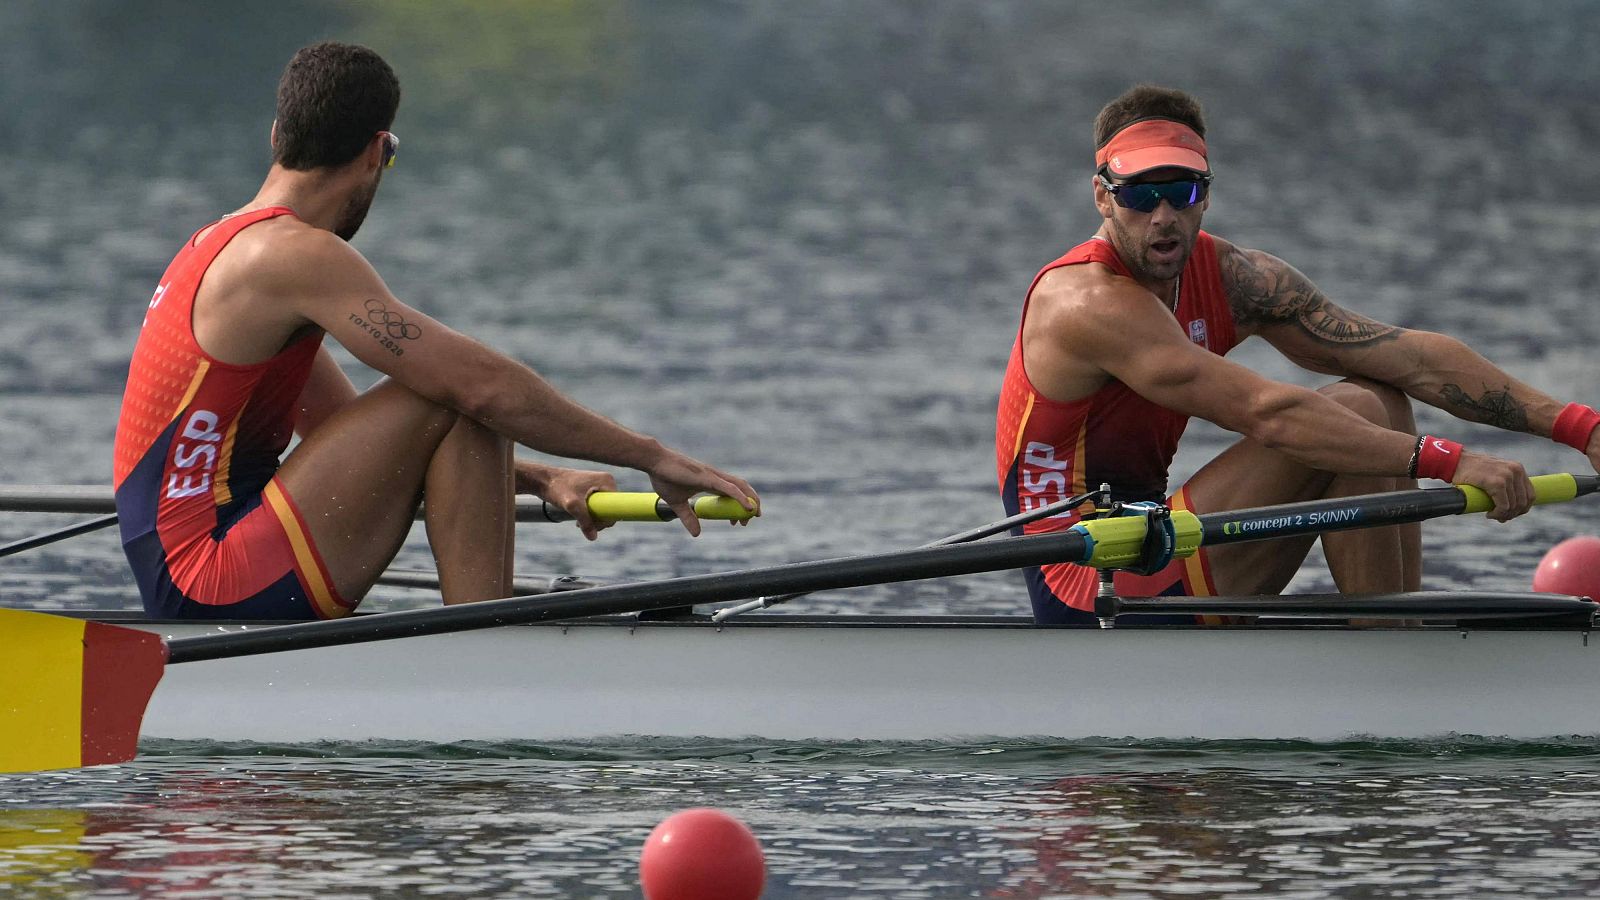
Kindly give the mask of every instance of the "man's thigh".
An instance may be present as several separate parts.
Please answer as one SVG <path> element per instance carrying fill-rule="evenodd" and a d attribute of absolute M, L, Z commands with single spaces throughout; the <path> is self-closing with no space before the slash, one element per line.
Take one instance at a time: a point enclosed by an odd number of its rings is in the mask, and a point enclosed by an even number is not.
<path fill-rule="evenodd" d="M 1317 499 L 1325 494 L 1333 477 L 1328 473 L 1312 470 L 1249 440 L 1241 440 L 1198 471 L 1184 486 L 1194 511 L 1198 514 Z M 1317 537 L 1313 536 L 1216 546 L 1209 549 L 1210 573 L 1219 595 L 1232 595 L 1280 592 L 1295 575 Z"/>
<path fill-rule="evenodd" d="M 311 540 L 322 557 L 341 596 L 352 602 L 360 599 L 393 558 L 409 532 L 420 500 L 427 467 L 456 420 L 456 414 L 391 381 L 384 381 L 355 399 L 330 417 L 292 451 L 278 472 L 278 478 L 301 512 Z"/>

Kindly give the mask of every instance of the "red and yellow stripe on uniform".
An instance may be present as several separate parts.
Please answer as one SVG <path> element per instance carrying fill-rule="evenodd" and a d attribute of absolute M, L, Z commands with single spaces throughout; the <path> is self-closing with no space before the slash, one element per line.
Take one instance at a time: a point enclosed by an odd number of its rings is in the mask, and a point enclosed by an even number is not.
<path fill-rule="evenodd" d="M 29 611 L 0 609 L 0 773 L 76 767 L 124 761 L 134 758 L 143 712 L 165 666 L 166 650 L 157 634 Z"/>

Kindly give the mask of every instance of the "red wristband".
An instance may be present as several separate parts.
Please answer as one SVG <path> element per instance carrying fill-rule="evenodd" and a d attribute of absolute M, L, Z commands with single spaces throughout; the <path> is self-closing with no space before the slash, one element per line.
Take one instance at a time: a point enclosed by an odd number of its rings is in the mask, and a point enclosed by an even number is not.
<path fill-rule="evenodd" d="M 1421 440 L 1416 469 L 1416 476 L 1422 478 L 1433 478 L 1447 482 L 1451 481 L 1459 464 L 1463 448 L 1461 444 L 1442 438 L 1424 435 Z"/>
<path fill-rule="evenodd" d="M 1555 420 L 1551 435 L 1552 440 L 1572 447 L 1580 452 L 1586 452 L 1591 434 L 1600 424 L 1600 413 L 1588 406 L 1576 403 L 1569 403 Z"/>

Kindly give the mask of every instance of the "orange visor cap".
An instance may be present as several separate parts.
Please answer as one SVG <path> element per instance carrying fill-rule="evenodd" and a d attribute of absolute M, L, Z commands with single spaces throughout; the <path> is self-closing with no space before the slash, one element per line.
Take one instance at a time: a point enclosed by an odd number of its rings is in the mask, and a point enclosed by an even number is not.
<path fill-rule="evenodd" d="M 1126 126 L 1114 134 L 1096 153 L 1096 170 L 1104 168 L 1116 177 L 1131 177 L 1147 171 L 1168 167 L 1184 168 L 1203 174 L 1210 174 L 1205 142 L 1191 127 L 1173 120 L 1156 118 L 1140 120 Z"/>

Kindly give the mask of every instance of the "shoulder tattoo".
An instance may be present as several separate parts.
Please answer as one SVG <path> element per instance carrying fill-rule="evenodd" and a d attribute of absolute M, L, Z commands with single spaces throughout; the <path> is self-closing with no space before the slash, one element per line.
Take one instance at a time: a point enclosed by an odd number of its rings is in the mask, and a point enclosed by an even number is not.
<path fill-rule="evenodd" d="M 1323 344 L 1344 346 L 1381 342 L 1402 334 L 1404 329 L 1382 323 L 1334 304 L 1303 275 L 1285 263 L 1268 264 L 1250 251 L 1235 249 L 1222 255 L 1220 262 L 1224 283 L 1235 320 L 1242 326 L 1253 327 L 1293 324 L 1309 337 Z"/>

